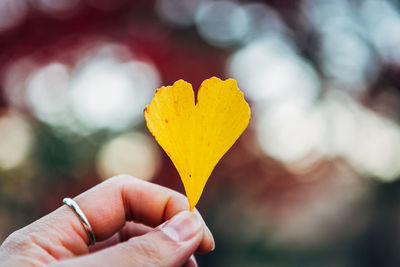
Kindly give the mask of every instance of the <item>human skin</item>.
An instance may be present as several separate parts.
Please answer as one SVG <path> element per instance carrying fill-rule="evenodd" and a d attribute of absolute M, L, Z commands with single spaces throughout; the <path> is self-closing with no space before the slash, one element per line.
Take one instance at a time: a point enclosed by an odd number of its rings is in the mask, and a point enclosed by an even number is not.
<path fill-rule="evenodd" d="M 212 235 L 197 210 L 190 213 L 187 198 L 181 194 L 170 189 L 134 178 L 126 175 L 121 175 L 109 179 L 81 194 L 74 199 L 83 211 L 91 225 L 97 241 L 95 245 L 89 247 L 89 236 L 77 216 L 70 207 L 65 205 L 25 227 L 11 234 L 0 247 L 0 266 L 183 266 L 198 266 L 193 256 L 194 252 L 207 253 L 214 249 L 215 243 Z"/>

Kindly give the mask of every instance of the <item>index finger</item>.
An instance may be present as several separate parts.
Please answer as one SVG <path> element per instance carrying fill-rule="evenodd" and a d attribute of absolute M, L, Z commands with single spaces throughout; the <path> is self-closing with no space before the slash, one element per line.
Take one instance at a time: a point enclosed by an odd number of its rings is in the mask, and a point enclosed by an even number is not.
<path fill-rule="evenodd" d="M 186 197 L 177 192 L 167 188 L 125 175 L 121 175 L 109 179 L 85 192 L 76 197 L 75 200 L 83 211 L 91 225 L 97 240 L 101 241 L 110 237 L 124 226 L 125 222 L 133 220 L 153 227 L 158 225 L 169 219 L 181 211 L 190 209 Z M 83 242 L 88 245 L 88 235 L 77 217 L 69 207 L 63 206 L 40 220 L 44 223 L 54 225 L 62 233 L 60 238 L 65 238 L 63 233 L 74 233 L 80 237 Z M 213 237 L 204 223 L 205 230 L 203 240 L 198 250 L 200 252 L 207 252 L 213 249 L 214 243 Z M 69 244 L 65 240 L 61 240 L 65 244 Z M 70 240 L 71 236 L 67 236 L 66 239 Z"/>

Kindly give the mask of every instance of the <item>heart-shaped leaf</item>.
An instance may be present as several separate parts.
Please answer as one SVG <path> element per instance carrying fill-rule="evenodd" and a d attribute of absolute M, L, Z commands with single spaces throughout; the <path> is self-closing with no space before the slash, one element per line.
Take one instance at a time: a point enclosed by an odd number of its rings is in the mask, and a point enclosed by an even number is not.
<path fill-rule="evenodd" d="M 180 79 L 171 86 L 163 87 L 157 90 L 151 103 L 145 108 L 144 115 L 149 129 L 155 138 L 171 159 L 178 171 L 183 182 L 191 210 L 196 206 L 204 187 L 211 173 L 218 162 L 239 137 L 248 125 L 251 113 L 249 106 L 245 100 L 242 92 L 238 89 L 236 81 L 232 79 L 222 81 L 215 76 L 204 81 L 199 90 L 196 106 L 192 85 Z"/>

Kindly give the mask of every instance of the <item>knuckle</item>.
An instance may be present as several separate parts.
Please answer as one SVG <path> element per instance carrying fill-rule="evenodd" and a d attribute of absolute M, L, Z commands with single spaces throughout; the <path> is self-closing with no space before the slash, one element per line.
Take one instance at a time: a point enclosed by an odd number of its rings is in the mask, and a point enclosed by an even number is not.
<path fill-rule="evenodd" d="M 4 249 L 14 251 L 24 251 L 28 249 L 32 246 L 30 240 L 29 236 L 25 233 L 24 234 L 24 229 L 21 229 L 14 232 L 8 236 L 1 246 Z"/>

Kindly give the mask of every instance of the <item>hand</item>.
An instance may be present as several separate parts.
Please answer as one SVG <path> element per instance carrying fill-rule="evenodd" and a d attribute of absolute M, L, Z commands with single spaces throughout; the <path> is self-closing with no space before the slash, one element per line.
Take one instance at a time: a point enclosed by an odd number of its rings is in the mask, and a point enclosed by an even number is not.
<path fill-rule="evenodd" d="M 192 253 L 196 252 L 205 253 L 214 249 L 214 241 L 212 235 L 197 211 L 193 212 L 188 211 L 188 203 L 186 197 L 170 189 L 127 176 L 122 175 L 111 178 L 83 193 L 74 199 L 83 211 L 91 225 L 97 241 L 94 246 L 88 248 L 89 239 L 88 235 L 77 216 L 70 207 L 64 205 L 53 212 L 31 224 L 11 234 L 0 247 L 0 266 L 153 266 L 197 266 Z"/>

